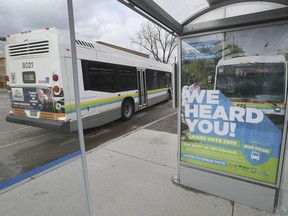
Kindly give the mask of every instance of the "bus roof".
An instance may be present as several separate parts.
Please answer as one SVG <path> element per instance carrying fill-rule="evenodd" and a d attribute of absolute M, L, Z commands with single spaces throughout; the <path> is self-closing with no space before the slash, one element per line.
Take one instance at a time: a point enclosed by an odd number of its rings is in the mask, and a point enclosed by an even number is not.
<path fill-rule="evenodd" d="M 136 66 L 138 62 L 144 62 L 148 64 L 152 67 L 164 70 L 168 70 L 171 71 L 172 69 L 171 65 L 165 64 L 157 61 L 153 59 L 147 58 L 149 55 L 135 51 L 125 48 L 102 42 L 98 43 L 87 37 L 80 35 L 76 35 L 76 45 L 78 49 L 83 50 L 88 50 L 98 52 L 116 57 L 116 56 L 121 59 L 133 59 Z M 21 32 L 22 33 L 12 35 L 7 37 L 7 46 L 32 42 L 37 41 L 45 39 L 47 42 L 47 38 L 52 38 L 51 35 L 57 35 L 58 42 L 63 45 L 70 46 L 70 40 L 67 40 L 69 36 L 69 32 L 64 30 L 59 29 L 52 27 L 53 28 L 48 28 L 36 30 Z M 82 57 L 87 58 L 86 52 L 79 52 L 77 54 L 80 59 Z"/>
<path fill-rule="evenodd" d="M 243 64 L 263 63 L 285 63 L 286 61 L 284 56 L 282 55 L 278 55 L 274 56 L 251 56 L 239 57 L 228 59 L 222 59 L 218 62 L 218 66 L 223 65 Z"/>
<path fill-rule="evenodd" d="M 96 43 L 104 45 L 115 49 L 119 49 L 119 50 L 123 51 L 136 55 L 146 58 L 149 58 L 149 55 L 144 53 L 143 53 L 133 50 L 118 46 L 104 42 L 100 41 L 96 41 Z"/>

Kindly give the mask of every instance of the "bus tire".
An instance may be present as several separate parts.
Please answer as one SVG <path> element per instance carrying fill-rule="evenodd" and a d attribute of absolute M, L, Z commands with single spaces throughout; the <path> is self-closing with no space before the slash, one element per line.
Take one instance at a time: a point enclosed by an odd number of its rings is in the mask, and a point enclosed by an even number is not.
<path fill-rule="evenodd" d="M 131 100 L 127 99 L 122 103 L 122 119 L 126 121 L 127 120 L 131 119 L 132 115 L 133 117 L 134 111 L 134 104 Z"/>

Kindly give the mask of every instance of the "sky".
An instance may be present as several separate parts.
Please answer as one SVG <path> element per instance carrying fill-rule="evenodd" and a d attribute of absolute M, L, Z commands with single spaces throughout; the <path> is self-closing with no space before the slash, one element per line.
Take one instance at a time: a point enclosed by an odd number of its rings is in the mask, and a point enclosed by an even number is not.
<path fill-rule="evenodd" d="M 136 33 L 141 28 L 141 24 L 147 21 L 147 20 L 135 12 L 125 6 L 116 0 L 73 0 L 74 7 L 75 25 L 76 35 L 82 35 L 96 41 L 102 41 L 142 52 L 146 52 L 137 45 L 131 43 L 131 39 L 136 37 Z M 0 0 L 0 36 L 5 36 L 19 33 L 23 31 L 30 30 L 42 29 L 46 27 L 53 27 L 68 30 L 67 0 Z M 158 4 L 166 9 L 177 20 L 181 23 L 195 10 L 207 6 L 206 0 L 199 0 L 195 1 L 189 0 L 181 0 L 181 4 L 175 7 L 175 4 L 167 4 L 168 2 L 172 3 L 174 0 L 153 0 Z M 4 46 L 0 42 L 0 51 L 4 50 Z"/>
<path fill-rule="evenodd" d="M 131 43 L 131 38 L 136 38 L 136 33 L 140 28 L 142 23 L 148 21 L 135 12 L 120 3 L 116 0 L 74 0 L 73 3 L 76 35 L 79 34 L 97 41 L 98 40 L 135 50 L 142 51 L 139 46 Z M 61 29 L 68 30 L 68 23 L 67 0 L 8 0 L 0 0 L 0 36 L 5 36 L 19 33 L 23 31 L 30 30 L 42 29 L 46 27 L 55 27 Z M 0 51 L 4 50 L 4 46 L 0 44 Z"/>

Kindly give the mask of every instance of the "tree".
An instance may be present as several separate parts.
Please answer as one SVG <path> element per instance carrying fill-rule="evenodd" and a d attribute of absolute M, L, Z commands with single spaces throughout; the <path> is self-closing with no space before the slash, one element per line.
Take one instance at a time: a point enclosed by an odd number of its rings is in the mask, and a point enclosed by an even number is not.
<path fill-rule="evenodd" d="M 184 61 L 182 65 L 182 85 L 191 85 L 193 80 L 198 80 L 199 86 L 200 84 L 201 89 L 213 89 L 213 83 L 208 83 L 208 76 L 210 75 L 214 75 L 216 66 L 219 59 L 204 59 L 202 60 Z"/>
<path fill-rule="evenodd" d="M 159 61 L 164 63 L 168 63 L 174 50 L 177 45 L 176 36 L 175 36 L 159 27 L 159 26 L 148 21 L 148 22 L 143 23 L 140 30 L 136 33 L 136 37 L 135 39 L 131 39 L 133 44 L 137 44 L 141 47 L 148 51 L 154 57 L 156 61 Z"/>

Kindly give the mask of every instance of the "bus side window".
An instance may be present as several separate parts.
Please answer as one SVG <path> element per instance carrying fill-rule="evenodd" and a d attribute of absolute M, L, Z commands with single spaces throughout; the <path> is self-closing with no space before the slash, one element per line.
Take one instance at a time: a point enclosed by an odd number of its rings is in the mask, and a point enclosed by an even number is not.
<path fill-rule="evenodd" d="M 158 72 L 156 71 L 151 70 L 147 70 L 147 76 L 146 80 L 147 78 L 146 84 L 147 82 L 147 90 L 151 90 L 158 89 L 159 87 L 159 81 Z"/>
<path fill-rule="evenodd" d="M 92 61 L 84 61 L 83 59 L 82 64 L 83 77 L 84 85 L 84 90 L 90 90 L 108 92 L 115 92 L 116 90 L 116 75 L 115 71 L 116 69 L 116 65 L 107 63 L 96 62 Z"/>
<path fill-rule="evenodd" d="M 165 88 L 166 86 L 166 80 L 165 73 L 161 72 L 159 72 L 159 87 L 161 88 Z"/>
<path fill-rule="evenodd" d="M 118 85 L 119 91 L 123 91 L 136 90 L 137 88 L 137 79 L 136 68 L 134 67 L 122 66 L 118 66 Z"/>

